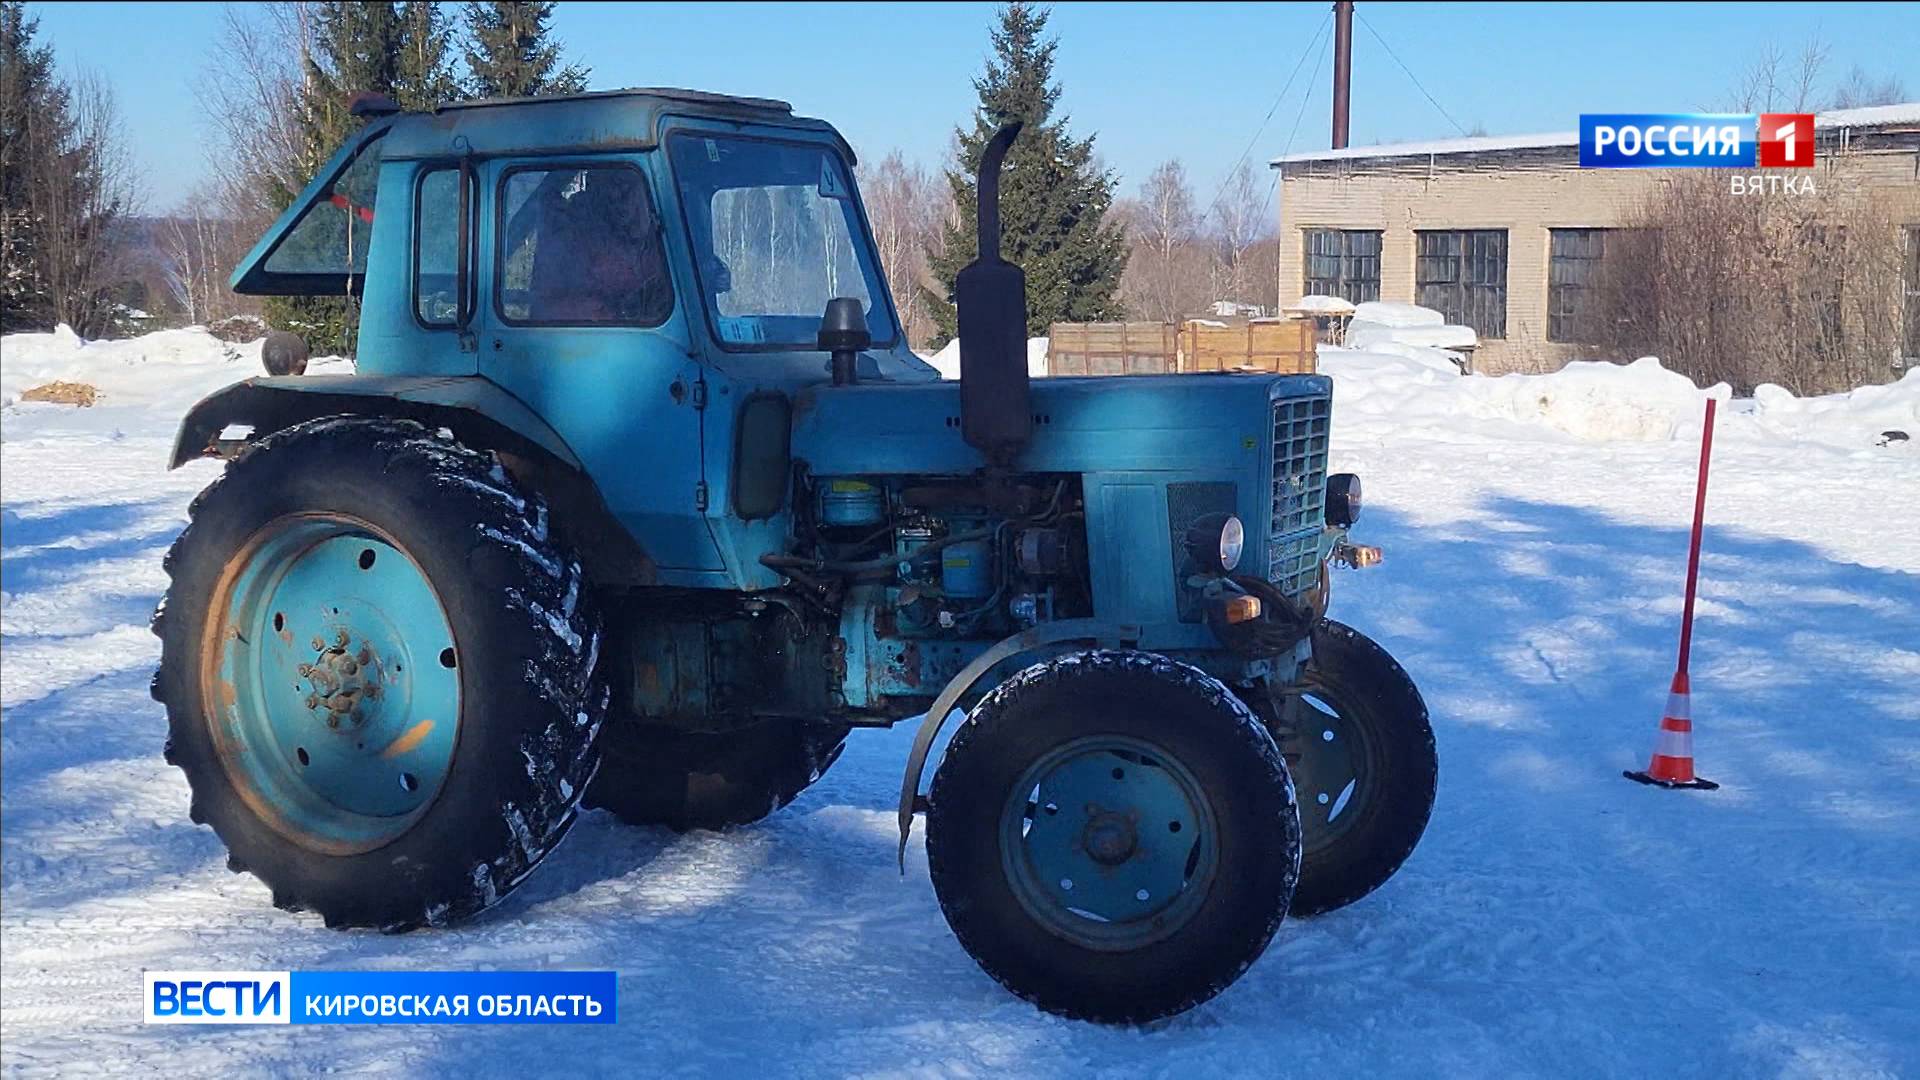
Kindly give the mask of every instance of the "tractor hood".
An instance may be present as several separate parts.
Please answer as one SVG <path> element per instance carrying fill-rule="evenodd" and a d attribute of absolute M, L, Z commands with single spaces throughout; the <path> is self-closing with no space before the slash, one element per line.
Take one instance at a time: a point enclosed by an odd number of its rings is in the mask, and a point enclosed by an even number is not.
<path fill-rule="evenodd" d="M 1272 451 L 1272 403 L 1279 399 L 1330 395 L 1332 382 L 1327 376 L 1222 374 L 1035 379 L 1032 384 L 1033 440 L 1009 464 L 1015 471 L 1079 473 L 1102 471 L 1231 472 L 1263 462 Z M 963 439 L 958 382 L 914 384 L 861 384 L 845 387 L 813 387 L 798 393 L 794 411 L 793 453 L 816 475 L 968 474 L 987 466 L 986 456 Z"/>

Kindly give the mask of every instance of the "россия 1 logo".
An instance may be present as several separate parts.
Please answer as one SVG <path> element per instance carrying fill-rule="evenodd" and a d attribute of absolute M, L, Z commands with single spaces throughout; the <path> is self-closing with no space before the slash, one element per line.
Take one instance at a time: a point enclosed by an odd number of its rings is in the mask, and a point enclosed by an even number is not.
<path fill-rule="evenodd" d="M 1686 113 L 1678 114 L 1581 114 L 1579 137 L 1580 165 L 1584 168 L 1811 168 L 1814 163 L 1814 115 L 1808 114 L 1730 114 Z"/>

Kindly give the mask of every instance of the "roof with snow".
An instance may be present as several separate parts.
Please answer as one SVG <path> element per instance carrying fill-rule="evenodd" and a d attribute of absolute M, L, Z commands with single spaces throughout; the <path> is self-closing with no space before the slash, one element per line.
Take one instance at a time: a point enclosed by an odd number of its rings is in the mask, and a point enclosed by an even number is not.
<path fill-rule="evenodd" d="M 1577 130 L 1559 132 L 1430 140 L 1295 153 L 1272 159 L 1269 164 L 1276 169 L 1288 163 L 1403 158 L 1426 158 L 1450 155 L 1578 148 Z M 1816 113 L 1815 130 L 1862 129 L 1920 126 L 1920 101 Z"/>

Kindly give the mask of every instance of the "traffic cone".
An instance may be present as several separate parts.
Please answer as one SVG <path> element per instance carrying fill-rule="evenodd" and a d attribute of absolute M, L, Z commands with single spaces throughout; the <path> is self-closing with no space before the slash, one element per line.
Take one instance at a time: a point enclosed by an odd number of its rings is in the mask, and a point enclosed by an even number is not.
<path fill-rule="evenodd" d="M 1682 670 L 1675 673 L 1650 764 L 1645 771 L 1625 771 L 1624 776 L 1642 783 L 1670 788 L 1716 790 L 1719 784 L 1695 776 L 1693 762 L 1689 680 L 1686 672 Z"/>

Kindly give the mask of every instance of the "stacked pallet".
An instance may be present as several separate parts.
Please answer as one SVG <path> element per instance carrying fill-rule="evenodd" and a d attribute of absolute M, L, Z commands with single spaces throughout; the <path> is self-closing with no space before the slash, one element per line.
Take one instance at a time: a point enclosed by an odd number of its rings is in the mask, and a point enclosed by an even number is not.
<path fill-rule="evenodd" d="M 1191 320 L 1179 325 L 1157 322 L 1056 323 L 1050 327 L 1047 360 L 1048 376 L 1157 374 L 1219 372 L 1311 373 L 1317 369 L 1316 332 L 1312 320 L 1288 318 L 1234 321 Z"/>

